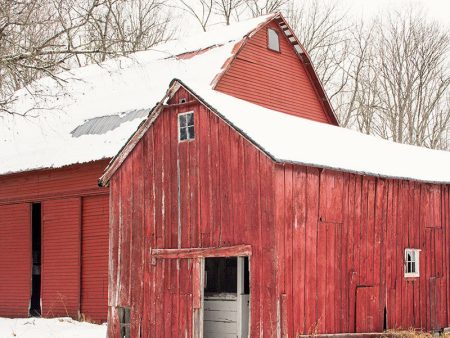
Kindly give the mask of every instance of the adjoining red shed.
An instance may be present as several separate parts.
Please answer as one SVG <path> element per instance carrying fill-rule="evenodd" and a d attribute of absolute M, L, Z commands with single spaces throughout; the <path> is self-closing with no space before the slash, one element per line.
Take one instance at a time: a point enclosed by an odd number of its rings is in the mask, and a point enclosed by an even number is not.
<path fill-rule="evenodd" d="M 450 154 L 381 140 L 341 128 L 281 113 L 193 84 L 190 88 L 176 79 L 164 98 L 107 168 L 100 182 L 111 186 L 109 317 L 108 337 L 163 337 L 176 336 L 199 337 L 233 336 L 244 337 L 294 337 L 313 334 L 379 332 L 388 329 L 408 329 L 441 330 L 449 325 L 449 263 L 447 249 L 450 214 Z M 324 145 L 323 137 L 334 143 Z"/>
<path fill-rule="evenodd" d="M 40 315 L 44 317 L 67 316 L 77 318 L 81 315 L 94 321 L 101 322 L 106 320 L 107 310 L 108 205 L 109 195 L 108 189 L 97 187 L 96 178 L 102 171 L 106 161 L 98 161 L 88 164 L 74 165 L 63 168 L 31 171 L 0 176 L 0 273 L 0 316 L 17 317 L 27 317 L 31 315 Z"/>

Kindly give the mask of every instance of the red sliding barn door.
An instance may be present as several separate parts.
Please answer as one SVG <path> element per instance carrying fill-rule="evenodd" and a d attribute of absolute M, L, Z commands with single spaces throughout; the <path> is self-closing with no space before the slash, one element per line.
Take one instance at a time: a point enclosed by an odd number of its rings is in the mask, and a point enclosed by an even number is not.
<path fill-rule="evenodd" d="M 77 317 L 80 306 L 80 239 L 81 217 L 81 202 L 80 198 L 68 198 L 42 202 L 42 215 L 43 219 L 42 230 L 42 293 L 42 316 L 68 316 Z"/>
<path fill-rule="evenodd" d="M 106 321 L 107 317 L 108 275 L 108 240 L 109 226 L 108 195 L 86 197 L 83 198 L 82 239 L 82 249 L 81 253 L 82 267 L 81 272 L 82 276 L 81 293 L 81 312 L 89 319 L 98 322 Z"/>
<path fill-rule="evenodd" d="M 1 205 L 0 208 L 0 316 L 17 317 L 28 317 L 31 292 L 31 275 L 32 269 L 31 265 L 32 261 L 31 252 L 31 217 L 30 213 L 31 207 L 27 202 L 23 204 Z"/>

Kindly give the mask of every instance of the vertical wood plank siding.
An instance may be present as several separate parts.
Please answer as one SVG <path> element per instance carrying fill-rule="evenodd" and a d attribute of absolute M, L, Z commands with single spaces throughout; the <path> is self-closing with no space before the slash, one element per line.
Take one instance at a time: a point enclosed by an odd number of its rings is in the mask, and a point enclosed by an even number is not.
<path fill-rule="evenodd" d="M 81 312 L 89 321 L 104 322 L 107 320 L 107 292 L 108 284 L 107 280 L 108 272 L 108 228 L 109 212 L 108 195 L 100 195 L 96 196 L 83 197 L 82 202 L 82 220 L 81 263 Z"/>
<path fill-rule="evenodd" d="M 449 188 L 445 185 L 422 184 L 417 182 L 376 178 L 307 167 L 280 164 L 276 168 L 276 184 L 284 193 L 278 192 L 276 200 L 277 217 L 276 232 L 286 239 L 278 243 L 277 257 L 287 257 L 284 264 L 279 264 L 278 288 L 285 293 L 287 307 L 286 318 L 288 336 L 293 337 L 299 334 L 357 332 L 379 332 L 383 330 L 384 312 L 386 307 L 388 328 L 418 328 L 427 330 L 438 329 L 448 326 L 448 258 L 445 254 L 448 246 Z M 404 248 L 420 248 L 420 278 L 404 278 Z M 290 319 L 298 313 L 298 319 Z"/>
<path fill-rule="evenodd" d="M 321 100 L 314 87 L 304 66 L 300 60 L 293 47 L 279 27 L 275 22 L 271 22 L 249 39 L 239 52 L 229 68 L 218 83 L 215 89 L 225 93 L 275 110 L 325 123 L 331 123 L 330 119 L 325 112 Z M 274 29 L 278 32 L 280 44 L 280 52 L 269 50 L 267 46 L 267 27 Z"/>
<path fill-rule="evenodd" d="M 46 201 L 42 204 L 42 240 L 43 244 L 42 249 L 42 269 L 41 282 L 42 312 L 43 316 L 66 316 L 77 317 L 80 307 L 80 279 L 81 209 L 81 202 L 80 198 L 63 199 Z"/>
<path fill-rule="evenodd" d="M 302 166 L 276 164 L 207 108 L 198 103 L 187 106 L 169 106 L 181 99 L 194 100 L 181 88 L 111 179 L 110 271 L 109 286 L 109 337 L 120 337 L 116 306 L 131 307 L 132 337 L 192 337 L 195 287 L 193 259 L 165 259 L 152 257 L 149 250 L 159 248 L 221 247 L 244 244 L 251 245 L 253 254 L 250 259 L 251 337 L 295 337 L 299 334 L 350 332 L 383 329 L 385 306 L 388 328 L 431 328 L 448 326 L 448 266 L 449 186 L 398 180 L 382 179 Z M 421 248 L 421 278 L 404 280 L 403 256 L 405 247 Z M 177 137 L 177 113 L 194 111 L 196 136 L 193 141 L 179 143 Z"/>
<path fill-rule="evenodd" d="M 111 205 L 110 298 L 109 337 L 119 337 L 115 306 L 130 306 L 132 310 L 132 337 L 138 337 L 138 329 L 142 329 L 142 337 L 190 337 L 193 329 L 193 261 L 189 259 L 170 260 L 158 258 L 152 265 L 149 248 L 221 247 L 242 244 L 252 244 L 255 249 L 251 258 L 252 292 L 252 336 L 258 336 L 262 331 L 266 337 L 276 336 L 277 300 L 269 295 L 276 284 L 275 248 L 274 243 L 273 196 L 270 192 L 273 187 L 273 163 L 204 106 L 197 104 L 191 107 L 165 109 L 111 180 Z M 196 134 L 194 141 L 178 143 L 177 128 L 177 113 L 194 110 Z M 172 101 L 177 102 L 182 97 L 193 100 L 186 92 L 180 91 Z M 265 287 L 260 286 L 260 280 L 266 280 Z M 178 237 L 178 223 L 182 232 Z M 178 174 L 180 183 L 179 192 L 177 181 Z"/>
<path fill-rule="evenodd" d="M 5 317 L 27 317 L 29 309 L 31 290 L 32 257 L 31 248 L 31 206 L 27 203 L 20 204 L 0 205 L 0 316 Z"/>

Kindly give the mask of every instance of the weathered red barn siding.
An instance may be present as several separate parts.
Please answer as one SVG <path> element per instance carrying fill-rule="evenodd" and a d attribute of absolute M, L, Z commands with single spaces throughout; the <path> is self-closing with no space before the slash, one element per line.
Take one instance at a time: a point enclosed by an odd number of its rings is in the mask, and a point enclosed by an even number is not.
<path fill-rule="evenodd" d="M 31 209 L 29 204 L 25 203 L 20 204 L 0 205 L 0 316 L 20 317 L 27 316 L 30 301 L 31 289 L 31 266 L 32 262 L 31 249 L 31 226 L 30 228 Z"/>
<path fill-rule="evenodd" d="M 28 316 L 31 288 L 31 203 L 42 202 L 42 280 L 41 291 L 43 316 L 70 315 L 77 318 L 80 309 L 86 316 L 96 320 L 105 320 L 107 314 L 106 285 L 107 281 L 108 229 L 108 189 L 98 187 L 97 180 L 107 163 L 107 159 L 84 164 L 79 164 L 57 169 L 39 170 L 0 176 L 0 212 L 6 215 L 0 218 L 1 241 L 6 241 L 0 247 L 0 293 L 4 292 L 6 296 L 0 295 L 0 316 Z M 81 252 L 84 240 L 85 250 Z M 86 268 L 81 267 L 86 261 Z M 85 289 L 80 289 L 83 284 Z"/>
<path fill-rule="evenodd" d="M 433 185 L 401 180 L 383 179 L 301 166 L 279 165 L 276 170 L 276 227 L 279 274 L 278 286 L 282 304 L 281 319 L 283 333 L 291 337 L 316 331 L 320 333 L 355 332 L 379 332 L 383 330 L 384 312 L 386 307 L 388 328 L 419 328 L 430 330 L 448 326 L 448 248 L 449 191 L 448 186 Z M 404 248 L 420 248 L 420 278 L 404 278 Z"/>
<path fill-rule="evenodd" d="M 94 196 L 83 197 L 82 201 L 81 260 L 81 313 L 85 315 L 90 321 L 102 322 L 106 321 L 107 317 L 108 259 L 108 242 L 109 220 L 109 195 L 98 195 Z"/>
<path fill-rule="evenodd" d="M 304 66 L 300 60 L 293 47 L 276 22 L 272 21 L 268 26 L 261 29 L 245 43 L 226 72 L 217 84 L 215 89 L 225 93 L 275 110 L 325 123 L 332 123 L 330 118 L 326 113 L 321 100 L 314 87 Z M 267 27 L 278 30 L 280 45 L 280 52 L 269 50 L 267 46 Z"/>
<path fill-rule="evenodd" d="M 158 258 L 153 265 L 150 256 L 150 248 L 219 247 L 250 243 L 253 247 L 251 262 L 251 336 L 276 336 L 277 314 L 277 300 L 271 296 L 276 284 L 273 208 L 273 162 L 205 107 L 196 103 L 188 106 L 165 109 L 111 180 L 110 271 L 110 297 L 109 337 L 118 337 L 118 319 L 115 306 L 132 307 L 132 336 L 137 337 L 138 328 L 142 329 L 142 337 L 168 337 L 191 336 L 193 308 L 193 259 L 170 260 Z M 177 130 L 177 112 L 195 110 L 196 137 L 194 141 L 178 143 Z M 189 101 L 193 98 L 181 90 L 172 102 L 184 96 Z M 181 236 L 178 238 L 178 207 L 180 211 Z M 178 201 L 177 173 L 180 181 L 180 205 Z"/>
<path fill-rule="evenodd" d="M 250 261 L 251 337 L 295 337 L 299 334 L 382 331 L 386 310 L 388 328 L 441 328 L 449 325 L 448 266 L 449 187 L 401 180 L 383 179 L 302 166 L 276 164 L 216 115 L 195 101 L 187 104 L 166 107 L 111 179 L 110 267 L 109 292 L 109 337 L 119 337 L 118 306 L 130 307 L 132 337 L 191 337 L 198 300 L 198 267 L 195 259 L 164 259 L 151 255 L 151 250 L 157 248 L 216 248 L 244 244 L 252 246 Z M 177 113 L 194 110 L 196 135 L 195 141 L 179 143 L 177 139 Z M 405 247 L 421 248 L 420 278 L 405 279 L 403 275 L 403 256 Z M 169 103 L 177 102 L 182 96 L 190 102 L 194 99 L 181 89 Z"/>

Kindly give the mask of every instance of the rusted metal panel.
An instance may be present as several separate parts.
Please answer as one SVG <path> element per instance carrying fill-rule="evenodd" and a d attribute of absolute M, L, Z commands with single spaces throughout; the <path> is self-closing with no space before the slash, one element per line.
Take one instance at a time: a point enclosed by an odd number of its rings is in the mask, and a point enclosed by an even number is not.
<path fill-rule="evenodd" d="M 31 293 L 32 256 L 31 227 L 31 205 L 27 203 L 19 203 L 21 204 L 0 205 L 0 316 L 7 317 L 28 317 Z"/>
<path fill-rule="evenodd" d="M 80 252 L 81 246 L 81 198 L 68 198 L 45 201 L 42 204 L 42 270 L 41 279 L 42 315 L 46 317 L 69 316 L 76 318 L 78 316 L 80 308 L 80 276 L 81 256 Z"/>

